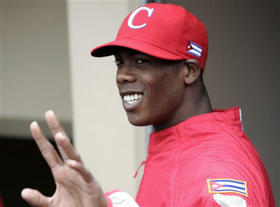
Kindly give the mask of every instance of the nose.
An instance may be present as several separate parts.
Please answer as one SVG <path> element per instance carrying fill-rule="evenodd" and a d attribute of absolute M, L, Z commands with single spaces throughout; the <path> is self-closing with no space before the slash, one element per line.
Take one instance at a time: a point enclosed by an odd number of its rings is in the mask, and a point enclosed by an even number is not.
<path fill-rule="evenodd" d="M 136 80 L 135 74 L 132 74 L 134 73 L 127 68 L 129 67 L 123 67 L 118 69 L 116 77 L 117 83 L 133 82 L 137 81 Z"/>

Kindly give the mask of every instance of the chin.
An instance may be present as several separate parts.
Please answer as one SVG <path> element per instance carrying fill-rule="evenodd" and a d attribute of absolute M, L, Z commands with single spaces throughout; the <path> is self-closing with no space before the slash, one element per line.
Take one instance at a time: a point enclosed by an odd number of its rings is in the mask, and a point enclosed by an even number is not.
<path fill-rule="evenodd" d="M 146 118 L 142 117 L 139 117 L 127 114 L 128 121 L 133 125 L 136 126 L 147 126 L 152 124 L 150 120 Z"/>
<path fill-rule="evenodd" d="M 145 122 L 137 120 L 132 120 L 128 119 L 128 120 L 130 123 L 131 124 L 135 126 L 147 126 L 151 124 L 149 122 Z"/>

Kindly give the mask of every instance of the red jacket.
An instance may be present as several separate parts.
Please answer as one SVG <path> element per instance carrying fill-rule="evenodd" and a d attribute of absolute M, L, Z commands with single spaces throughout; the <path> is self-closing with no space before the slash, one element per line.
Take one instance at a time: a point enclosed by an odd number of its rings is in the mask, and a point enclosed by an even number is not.
<path fill-rule="evenodd" d="M 151 133 L 147 159 L 141 184 L 136 199 L 136 201 L 140 207 L 275 207 L 273 195 L 269 179 L 263 164 L 256 150 L 248 138 L 243 132 L 240 119 L 240 111 L 238 107 L 225 110 L 216 110 L 212 113 L 204 114 L 193 117 L 170 128 L 157 132 Z M 109 206 L 115 206 L 122 207 L 121 203 L 132 203 L 127 206 L 137 206 L 128 197 L 120 192 L 111 194 L 112 203 L 109 198 Z"/>
<path fill-rule="evenodd" d="M 151 134 L 147 159 L 143 177 L 136 200 L 140 207 L 196 207 L 200 206 L 211 207 L 218 207 L 216 195 L 240 197 L 245 201 L 248 207 L 275 207 L 274 200 L 268 176 L 263 164 L 256 150 L 248 138 L 243 132 L 240 119 L 239 108 L 232 108 L 228 110 L 216 110 L 212 113 L 196 116 L 186 120 L 173 127 Z"/>

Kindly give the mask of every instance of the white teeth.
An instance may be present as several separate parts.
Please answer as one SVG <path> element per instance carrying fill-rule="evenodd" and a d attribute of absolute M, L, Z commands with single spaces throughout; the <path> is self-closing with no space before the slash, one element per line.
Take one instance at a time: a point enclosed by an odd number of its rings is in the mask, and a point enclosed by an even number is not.
<path fill-rule="evenodd" d="M 123 97 L 124 101 L 130 104 L 134 104 L 135 103 L 139 100 L 141 99 L 142 95 L 143 94 L 139 94 L 135 93 L 136 94 L 124 95 Z"/>

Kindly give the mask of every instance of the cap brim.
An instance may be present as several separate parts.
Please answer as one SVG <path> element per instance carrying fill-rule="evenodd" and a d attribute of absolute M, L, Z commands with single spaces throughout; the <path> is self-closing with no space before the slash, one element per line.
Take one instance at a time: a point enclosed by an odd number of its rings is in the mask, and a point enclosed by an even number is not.
<path fill-rule="evenodd" d="M 95 57 L 102 57 L 107 56 L 114 55 L 120 47 L 123 47 L 139 51 L 146 54 L 159 58 L 163 59 L 172 60 L 177 60 L 186 59 L 186 57 L 183 57 L 178 54 L 175 54 L 171 52 L 162 49 L 149 43 L 146 43 L 142 41 L 138 41 L 133 39 L 122 39 L 120 40 L 116 40 L 112 42 L 105 44 L 102 45 L 95 48 L 91 51 L 91 55 Z"/>

